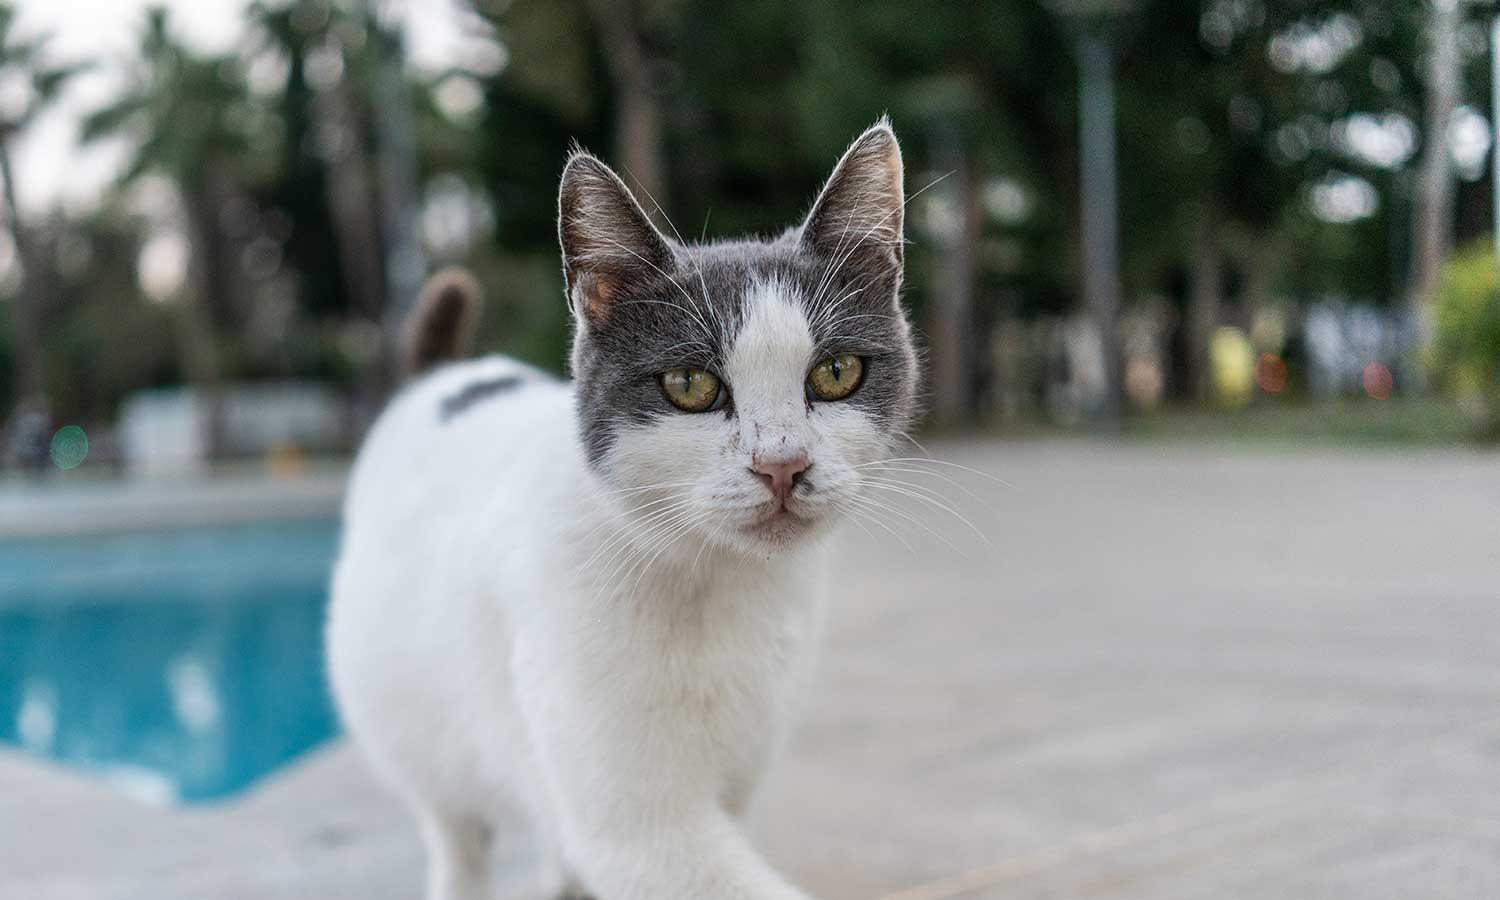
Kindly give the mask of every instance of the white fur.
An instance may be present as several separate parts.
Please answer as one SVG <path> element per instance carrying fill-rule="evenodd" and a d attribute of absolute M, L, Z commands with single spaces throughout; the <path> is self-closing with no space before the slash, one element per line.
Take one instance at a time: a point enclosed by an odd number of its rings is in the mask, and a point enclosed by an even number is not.
<path fill-rule="evenodd" d="M 429 849 L 429 900 L 487 897 L 484 836 L 489 824 L 519 805 L 559 863 L 600 900 L 794 900 L 803 896 L 760 859 L 738 821 L 780 738 L 809 666 L 819 624 L 824 537 L 831 513 L 845 509 L 858 482 L 855 465 L 876 459 L 888 440 L 851 404 L 806 404 L 803 383 L 815 353 L 804 316 L 775 283 L 754 287 L 744 326 L 722 372 L 734 393 L 736 414 L 668 414 L 651 425 L 623 431 L 597 472 L 586 464 L 577 434 L 571 387 L 528 371 L 534 384 L 483 401 L 440 424 L 440 400 L 468 383 L 525 368 L 499 357 L 447 366 L 406 389 L 376 424 L 353 470 L 329 624 L 331 677 L 347 726 L 378 772 L 412 806 Z M 808 453 L 817 489 L 769 526 L 758 525 L 777 504 L 749 467 L 752 454 Z"/>

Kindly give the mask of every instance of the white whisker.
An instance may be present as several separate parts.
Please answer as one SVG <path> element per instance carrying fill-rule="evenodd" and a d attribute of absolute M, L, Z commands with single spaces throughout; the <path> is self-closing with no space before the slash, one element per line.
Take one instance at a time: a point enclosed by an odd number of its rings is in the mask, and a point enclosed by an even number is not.
<path fill-rule="evenodd" d="M 965 516 L 938 494 L 911 483 L 894 479 L 885 479 L 866 475 L 863 482 L 874 489 L 887 491 L 911 498 L 946 512 L 963 524 L 981 540 L 990 549 L 994 549 L 987 536 Z"/>
<path fill-rule="evenodd" d="M 944 460 L 927 457 L 895 457 L 854 466 L 855 470 L 885 463 L 896 462 L 949 466 L 989 480 L 1008 488 L 1014 489 L 1014 485 L 993 475 L 970 467 Z"/>

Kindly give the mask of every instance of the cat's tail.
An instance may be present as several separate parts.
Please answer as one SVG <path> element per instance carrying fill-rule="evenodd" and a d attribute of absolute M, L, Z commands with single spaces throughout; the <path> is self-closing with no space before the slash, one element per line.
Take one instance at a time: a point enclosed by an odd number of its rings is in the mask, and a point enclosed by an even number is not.
<path fill-rule="evenodd" d="M 478 281 L 465 269 L 449 267 L 430 277 L 404 325 L 401 360 L 403 377 L 412 377 L 440 363 L 467 357 L 471 352 L 483 297 Z"/>

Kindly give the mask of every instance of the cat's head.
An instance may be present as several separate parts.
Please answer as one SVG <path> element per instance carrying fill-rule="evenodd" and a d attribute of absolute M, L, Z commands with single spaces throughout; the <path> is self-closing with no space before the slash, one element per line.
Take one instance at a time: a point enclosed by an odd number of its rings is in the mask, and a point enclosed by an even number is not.
<path fill-rule="evenodd" d="M 857 510 L 863 468 L 890 453 L 914 417 L 918 359 L 899 299 L 903 260 L 903 167 L 897 139 L 884 119 L 861 135 L 845 153 L 804 221 L 775 240 L 737 240 L 695 245 L 662 234 L 614 171 L 581 151 L 568 161 L 561 182 L 559 225 L 568 298 L 576 329 L 572 356 L 582 440 L 590 464 L 643 527 L 701 534 L 716 542 L 757 552 L 787 545 L 822 529 L 837 513 Z"/>

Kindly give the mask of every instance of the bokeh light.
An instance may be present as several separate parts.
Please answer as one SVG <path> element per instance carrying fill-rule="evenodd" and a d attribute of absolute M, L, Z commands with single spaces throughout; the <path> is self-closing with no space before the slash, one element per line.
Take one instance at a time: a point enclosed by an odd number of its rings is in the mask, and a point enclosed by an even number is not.
<path fill-rule="evenodd" d="M 1394 383 L 1392 374 L 1389 368 L 1379 361 L 1371 361 L 1364 368 L 1362 374 L 1362 384 L 1367 395 L 1376 400 L 1385 400 L 1391 395 Z"/>
<path fill-rule="evenodd" d="M 1243 330 L 1233 326 L 1221 326 L 1212 333 L 1209 348 L 1209 356 L 1216 396 L 1222 406 L 1233 408 L 1247 404 L 1251 398 L 1256 363 L 1253 345 Z"/>
<path fill-rule="evenodd" d="M 75 468 L 84 462 L 88 453 L 89 445 L 87 436 L 83 428 L 77 425 L 68 425 L 59 429 L 53 436 L 50 446 L 50 455 L 53 462 L 59 469 L 68 470 Z"/>
<path fill-rule="evenodd" d="M 1266 393 L 1277 394 L 1285 389 L 1288 378 L 1287 364 L 1275 353 L 1263 352 L 1258 357 L 1255 370 L 1255 380 L 1258 387 Z"/>

